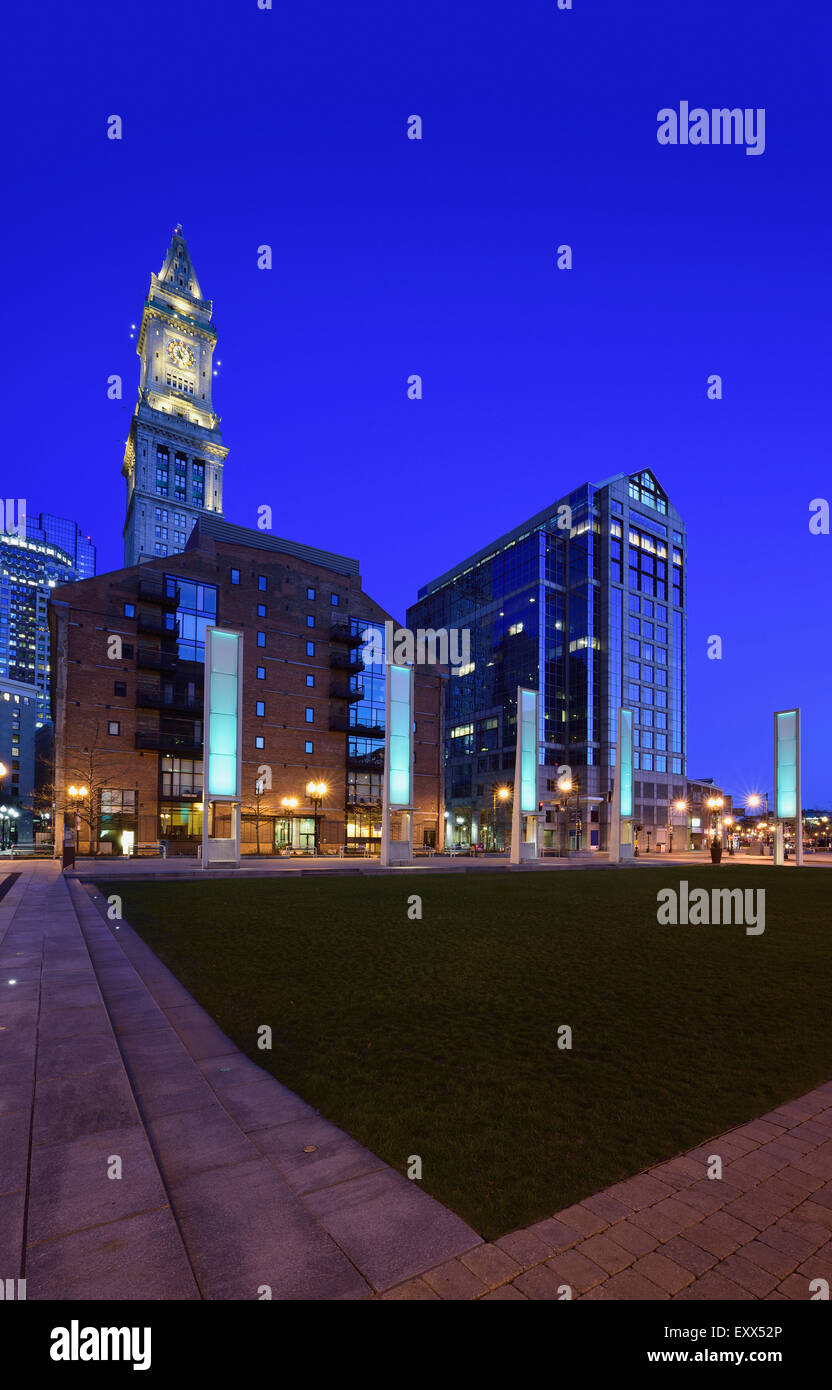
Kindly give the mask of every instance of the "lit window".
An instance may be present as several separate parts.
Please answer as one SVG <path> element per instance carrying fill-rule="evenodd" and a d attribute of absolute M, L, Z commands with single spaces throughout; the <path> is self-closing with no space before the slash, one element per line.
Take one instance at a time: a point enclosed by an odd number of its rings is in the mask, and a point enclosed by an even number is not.
<path fill-rule="evenodd" d="M 260 750 L 264 749 L 265 745 L 265 741 L 263 736 L 256 736 L 255 741 L 255 747 Z"/>
<path fill-rule="evenodd" d="M 306 707 L 305 712 L 305 722 L 310 723 L 314 723 L 314 709 L 311 707 Z"/>
<path fill-rule="evenodd" d="M 264 701 L 256 701 L 256 713 L 257 717 L 265 717 L 265 705 Z"/>
<path fill-rule="evenodd" d="M 108 735 L 117 736 L 120 734 L 120 721 L 108 721 Z"/>
<path fill-rule="evenodd" d="M 306 754 L 312 754 L 314 750 L 314 746 L 312 740 L 306 740 L 304 750 Z"/>

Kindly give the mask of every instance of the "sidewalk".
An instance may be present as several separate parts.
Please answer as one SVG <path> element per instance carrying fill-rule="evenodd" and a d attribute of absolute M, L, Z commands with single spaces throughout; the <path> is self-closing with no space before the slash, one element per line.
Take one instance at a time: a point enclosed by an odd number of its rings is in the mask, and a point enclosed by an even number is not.
<path fill-rule="evenodd" d="M 363 1299 L 482 1243 L 476 1233 L 410 1181 L 363 1148 L 241 1054 L 126 924 L 106 921 L 84 886 L 64 880 L 56 863 L 36 862 L 23 869 L 0 904 L 0 1278 L 27 1278 L 27 1299 Z"/>
<path fill-rule="evenodd" d="M 832 1280 L 832 1081 L 751 1122 L 487 1246 L 470 1227 L 247 1059 L 125 922 L 109 922 L 93 888 L 67 879 L 47 860 L 0 879 L 0 1279 L 26 1277 L 29 1299 L 547 1299 L 810 1299 L 815 1279 Z M 721 1179 L 706 1176 L 713 1154 L 723 1160 Z"/>

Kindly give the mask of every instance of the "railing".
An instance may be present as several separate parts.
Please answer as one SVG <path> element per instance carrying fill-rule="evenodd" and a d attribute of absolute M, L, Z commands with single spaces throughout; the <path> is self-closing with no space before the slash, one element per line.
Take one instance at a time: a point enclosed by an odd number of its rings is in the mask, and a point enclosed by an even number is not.
<path fill-rule="evenodd" d="M 139 683 L 136 693 L 136 707 L 190 713 L 197 713 L 203 709 L 204 699 L 204 694 L 201 690 L 190 696 L 178 693 L 166 694 L 157 688 L 143 686 Z"/>
<path fill-rule="evenodd" d="M 365 669 L 365 664 L 363 660 L 357 656 L 353 658 L 348 654 L 335 650 L 330 653 L 330 666 L 338 670 L 351 674 L 357 674 Z"/>
<path fill-rule="evenodd" d="M 174 734 L 158 731 L 137 731 L 135 735 L 135 746 L 136 750 L 161 751 L 178 754 L 184 756 L 192 756 L 201 754 L 203 750 L 203 743 L 185 735 Z"/>
<path fill-rule="evenodd" d="M 172 671 L 177 665 L 177 656 L 173 653 L 160 651 L 156 649 L 139 647 L 137 653 L 137 666 L 149 669 L 154 669 L 164 671 Z"/>
<path fill-rule="evenodd" d="M 362 686 L 358 686 L 354 688 L 341 682 L 332 682 L 330 686 L 330 698 L 342 699 L 352 703 L 359 701 L 364 698 L 364 690 Z"/>
<path fill-rule="evenodd" d="M 167 609 L 175 609 L 179 606 L 180 592 L 179 588 L 169 593 L 166 583 L 157 579 L 152 579 L 146 576 L 140 576 L 138 586 L 138 595 L 140 599 L 158 604 Z"/>

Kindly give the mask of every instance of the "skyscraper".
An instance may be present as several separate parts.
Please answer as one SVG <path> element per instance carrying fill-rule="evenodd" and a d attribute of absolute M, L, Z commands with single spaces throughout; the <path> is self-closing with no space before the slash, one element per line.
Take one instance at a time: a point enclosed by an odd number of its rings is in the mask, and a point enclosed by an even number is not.
<path fill-rule="evenodd" d="M 26 515 L 26 534 L 29 539 L 42 542 L 58 548 L 72 558 L 78 579 L 92 578 L 96 572 L 96 546 L 76 522 L 47 512 L 43 512 L 34 517 Z"/>
<path fill-rule="evenodd" d="M 3 532 L 0 536 L 0 677 L 30 685 L 35 699 L 37 728 L 50 718 L 49 687 L 50 653 L 47 606 L 52 589 L 78 578 L 74 557 L 59 547 L 45 541 Z"/>
<path fill-rule="evenodd" d="M 618 475 L 598 485 L 585 484 L 421 588 L 408 617 L 410 628 L 470 628 L 471 662 L 451 670 L 445 704 L 446 842 L 506 844 L 511 813 L 504 798 L 514 773 L 518 685 L 539 690 L 541 844 L 546 848 L 606 848 L 608 796 L 615 770 L 617 709 L 621 704 L 635 710 L 635 820 L 657 845 L 666 838 L 671 824 L 685 825 L 674 813 L 672 802 L 685 796 L 685 582 L 686 540 L 684 523 L 651 471 Z"/>
<path fill-rule="evenodd" d="M 137 350 L 141 363 L 138 398 L 130 427 L 122 469 L 127 489 L 124 533 L 124 561 L 126 566 L 181 552 L 197 518 L 206 511 L 222 515 L 223 464 L 228 450 L 223 446 L 219 420 L 212 403 L 213 357 L 217 336 L 212 320 L 212 301 L 204 299 L 181 228 L 178 224 L 158 276 L 153 274 L 138 333 Z"/>

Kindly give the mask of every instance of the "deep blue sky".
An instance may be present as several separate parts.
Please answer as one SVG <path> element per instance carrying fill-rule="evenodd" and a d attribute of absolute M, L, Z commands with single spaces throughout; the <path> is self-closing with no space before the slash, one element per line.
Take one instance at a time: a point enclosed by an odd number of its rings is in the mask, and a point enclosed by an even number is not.
<path fill-rule="evenodd" d="M 689 524 L 689 773 L 719 777 L 737 796 L 771 784 L 771 710 L 804 707 L 804 801 L 832 803 L 830 538 L 808 533 L 809 500 L 832 495 L 829 444 L 830 365 L 828 7 L 749 0 L 575 0 L 571 13 L 546 0 L 508 6 L 488 0 L 285 4 L 261 13 L 255 2 L 49 4 L 6 18 L 8 51 L 18 56 L 5 70 L 5 280 L 6 486 L 1 492 L 77 518 L 98 542 L 100 570 L 121 565 L 124 485 L 119 468 L 139 371 L 129 332 L 179 219 L 205 293 L 214 300 L 222 366 L 214 391 L 227 445 L 225 516 L 254 526 L 258 504 L 272 504 L 275 533 L 359 556 L 368 592 L 402 618 L 419 585 L 581 482 L 649 465 Z M 752 158 L 742 148 L 658 146 L 656 112 L 685 98 L 693 105 L 766 107 L 766 153 Z M 413 371 L 424 377 L 424 400 L 408 402 L 404 382 Z M 573 272 L 554 269 L 558 243 L 574 246 Z M 425 123 L 422 143 L 406 140 L 406 118 L 417 112 Z M 726 398 L 707 401 L 706 376 L 722 373 Z M 106 400 L 106 377 L 124 376 L 124 402 Z M 256 269 L 256 246 L 273 245 L 275 269 Z M 123 116 L 124 141 L 106 140 L 106 117 Z M 724 637 L 723 661 L 705 656 L 710 633 Z"/>

